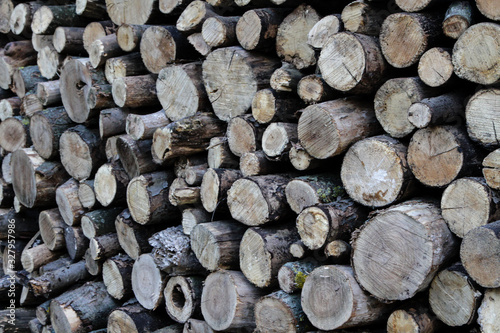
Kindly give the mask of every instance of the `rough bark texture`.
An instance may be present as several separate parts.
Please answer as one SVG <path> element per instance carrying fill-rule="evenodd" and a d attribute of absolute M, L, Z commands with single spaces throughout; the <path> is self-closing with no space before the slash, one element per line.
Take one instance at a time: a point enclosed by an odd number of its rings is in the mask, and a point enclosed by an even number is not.
<path fill-rule="evenodd" d="M 184 323 L 188 321 L 189 318 L 199 315 L 201 311 L 200 308 L 201 297 L 203 286 L 203 278 L 200 276 L 192 276 L 186 277 L 180 276 L 176 276 L 169 279 L 164 290 L 164 295 L 167 313 L 171 318 L 180 323 Z"/>

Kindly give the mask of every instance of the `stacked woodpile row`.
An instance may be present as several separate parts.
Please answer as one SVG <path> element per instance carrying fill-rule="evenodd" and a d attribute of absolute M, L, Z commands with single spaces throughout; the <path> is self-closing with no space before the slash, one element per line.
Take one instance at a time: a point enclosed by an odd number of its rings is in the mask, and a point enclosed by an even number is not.
<path fill-rule="evenodd" d="M 500 8 L 494 0 L 457 1 L 417 0 L 374 1 L 218 0 L 48 0 L 41 2 L 0 0 L 0 161 L 0 235 L 3 263 L 0 279 L 0 331 L 30 332 L 302 332 L 343 330 L 361 332 L 500 332 L 500 138 Z"/>

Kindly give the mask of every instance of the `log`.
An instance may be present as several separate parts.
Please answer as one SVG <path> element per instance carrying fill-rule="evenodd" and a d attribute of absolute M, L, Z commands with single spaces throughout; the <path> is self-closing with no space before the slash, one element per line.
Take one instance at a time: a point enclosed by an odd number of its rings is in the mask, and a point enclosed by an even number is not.
<path fill-rule="evenodd" d="M 202 79 L 202 65 L 200 61 L 186 64 L 169 66 L 160 71 L 156 85 L 156 89 L 159 100 L 167 117 L 173 121 L 176 121 L 189 116 L 194 116 L 197 112 L 209 109 L 210 105 Z"/>
<path fill-rule="evenodd" d="M 322 49 L 326 44 L 329 38 L 335 34 L 340 32 L 344 29 L 340 14 L 331 14 L 333 15 L 328 15 L 320 19 L 310 30 L 307 37 L 307 43 L 315 49 Z"/>
<path fill-rule="evenodd" d="M 62 101 L 61 99 L 60 86 L 60 80 L 52 80 L 54 81 L 41 82 L 37 84 L 36 95 L 42 103 L 43 106 L 47 106 L 60 105 Z"/>
<path fill-rule="evenodd" d="M 422 11 L 422 10 L 431 8 L 436 5 L 440 3 L 440 1 L 438 0 L 418 0 L 414 1 L 404 0 L 396 0 L 395 2 L 398 7 L 407 12 L 417 12 Z"/>
<path fill-rule="evenodd" d="M 56 201 L 61 215 L 65 223 L 70 226 L 76 226 L 80 224 L 80 220 L 82 216 L 86 211 L 79 201 L 78 194 L 78 183 L 75 179 L 71 178 L 63 184 L 59 186 L 56 190 Z"/>
<path fill-rule="evenodd" d="M 409 166 L 416 179 L 425 185 L 433 187 L 443 187 L 448 185 L 454 180 L 470 173 L 480 165 L 480 156 L 465 133 L 465 130 L 460 127 L 448 125 L 419 129 L 413 136 L 408 147 L 407 158 Z"/>
<path fill-rule="evenodd" d="M 117 37 L 117 41 L 122 50 L 126 52 L 136 51 L 139 47 L 142 36 L 145 30 L 151 26 L 147 25 L 123 24 L 117 29 L 116 33 Z"/>
<path fill-rule="evenodd" d="M 12 42 L 5 45 L 3 54 L 0 57 L 0 88 L 5 89 L 9 89 L 12 82 L 12 76 L 16 68 L 34 65 L 36 64 L 37 54 L 33 47 L 32 43 L 29 41 L 19 41 L 17 42 Z"/>
<path fill-rule="evenodd" d="M 199 262 L 191 248 L 190 242 L 190 238 L 182 232 L 182 226 L 178 226 L 168 228 L 152 235 L 149 241 L 150 245 L 154 247 L 152 253 L 155 262 L 158 268 L 172 276 L 184 276 L 202 274 L 206 272 Z"/>
<path fill-rule="evenodd" d="M 461 122 L 465 115 L 464 97 L 456 93 L 449 93 L 436 97 L 426 98 L 418 102 L 412 104 L 408 110 L 408 119 L 416 128 L 423 128 L 432 125 L 439 125 L 448 123 Z"/>
<path fill-rule="evenodd" d="M 254 227 L 250 228 L 245 232 L 241 241 L 239 254 L 241 270 L 247 279 L 256 286 L 260 288 L 275 286 L 279 283 L 277 277 L 280 267 L 285 263 L 294 260 L 288 249 L 290 244 L 300 238 L 295 229 L 288 225 L 283 226 L 266 228 Z"/>
<path fill-rule="evenodd" d="M 45 159 L 52 159 L 58 156 L 60 145 L 60 139 L 63 133 L 74 125 L 74 124 L 68 116 L 64 107 L 52 107 L 37 112 L 30 118 L 30 135 L 32 139 L 34 148 L 41 157 Z"/>
<path fill-rule="evenodd" d="M 27 147 L 31 146 L 31 138 L 29 130 L 30 120 L 29 118 L 20 116 L 12 117 L 6 119 L 0 123 L 0 147 L 6 151 L 11 152 Z"/>
<path fill-rule="evenodd" d="M 36 112 L 41 111 L 43 110 L 43 106 L 40 100 L 34 91 L 30 91 L 22 98 L 22 102 L 21 107 L 20 114 L 28 117 L 32 117 Z"/>
<path fill-rule="evenodd" d="M 228 192 L 227 203 L 232 216 L 236 220 L 246 225 L 253 226 L 258 226 L 287 217 L 290 210 L 286 201 L 285 188 L 289 180 L 288 176 L 274 175 L 266 175 L 262 176 L 255 176 L 237 180 L 231 187 Z"/>
<path fill-rule="evenodd" d="M 226 206 L 224 202 L 228 194 L 228 191 L 236 180 L 242 177 L 242 173 L 237 170 L 233 169 L 208 169 L 204 176 L 200 188 L 201 203 L 206 210 L 211 213 L 218 209 L 223 211 Z"/>
<path fill-rule="evenodd" d="M 32 18 L 31 29 L 35 34 L 53 34 L 58 26 L 70 26 L 83 27 L 87 24 L 89 20 L 76 14 L 76 5 L 72 4 L 66 4 L 68 5 L 54 6 L 42 6 L 37 10 L 34 13 Z"/>
<path fill-rule="evenodd" d="M 247 115 L 237 116 L 229 121 L 226 134 L 228 142 L 229 148 L 233 154 L 240 157 L 247 152 L 254 152 L 261 149 L 261 141 L 265 128 L 258 123 L 256 121 L 253 116 Z"/>
<path fill-rule="evenodd" d="M 247 50 L 267 49 L 273 47 L 276 37 L 278 28 L 288 11 L 283 9 L 275 8 L 259 8 L 257 9 L 252 9 L 245 12 L 238 22 L 236 28 L 236 36 L 240 45 Z"/>
<path fill-rule="evenodd" d="M 476 0 L 476 5 L 479 10 L 483 15 L 492 20 L 498 21 L 500 18 L 500 13 L 498 9 L 494 5 L 494 3 L 488 0 Z"/>
<path fill-rule="evenodd" d="M 496 221 L 482 226 L 477 227 L 469 231 L 463 238 L 460 249 L 460 258 L 462 263 L 470 277 L 481 286 L 487 288 L 498 288 L 500 285 L 500 277 L 493 272 L 498 272 L 500 263 L 499 258 L 498 248 L 500 243 L 500 221 Z"/>
<path fill-rule="evenodd" d="M 201 32 L 197 32 L 199 33 L 194 33 L 188 36 L 187 38 L 189 43 L 195 50 L 197 52 L 204 56 L 207 56 L 212 50 L 212 48 L 206 44 L 206 43 L 203 38 Z"/>
<path fill-rule="evenodd" d="M 42 296 L 49 297 L 63 291 L 81 281 L 86 281 L 90 276 L 85 267 L 85 263 L 83 260 L 58 269 L 54 271 L 44 273 L 38 277 L 29 280 L 29 285 L 36 296 Z"/>
<path fill-rule="evenodd" d="M 83 44 L 86 51 L 90 54 L 90 46 L 94 41 L 104 37 L 109 34 L 112 34 L 116 32 L 116 25 L 111 21 L 100 21 L 96 22 L 92 22 L 88 24 L 85 28 L 83 35 Z"/>
<path fill-rule="evenodd" d="M 66 226 L 65 231 L 65 236 L 66 248 L 69 255 L 73 260 L 79 260 L 85 256 L 85 261 L 88 261 L 86 257 L 86 252 L 88 249 L 90 254 L 89 243 L 89 239 L 84 236 L 82 228 L 78 227 Z M 92 270 L 87 267 L 87 269 L 93 276 Z"/>
<path fill-rule="evenodd" d="M 49 300 L 36 307 L 36 317 L 40 322 L 41 324 L 45 325 L 49 324 L 50 320 L 49 311 L 50 301 L 52 300 Z"/>
<path fill-rule="evenodd" d="M 242 175 L 245 177 L 272 174 L 281 171 L 289 169 L 289 166 L 286 162 L 288 161 L 284 160 L 280 161 L 270 160 L 263 151 L 257 151 L 245 153 L 241 156 L 240 161 L 239 167 Z"/>
<path fill-rule="evenodd" d="M 362 287 L 376 298 L 386 302 L 409 299 L 418 292 L 427 288 L 436 274 L 454 255 L 457 248 L 457 243 L 440 214 L 439 208 L 433 203 L 416 200 L 410 200 L 381 211 L 366 222 L 359 232 L 355 235 L 352 245 L 352 263 L 356 278 Z M 406 239 L 402 253 L 401 239 Z M 377 243 L 373 242 L 374 237 L 378 238 Z"/>
<path fill-rule="evenodd" d="M 117 148 L 117 139 L 122 135 L 115 135 L 117 136 L 113 136 L 106 139 L 105 150 L 106 157 L 108 162 L 118 161 L 119 159 Z"/>
<path fill-rule="evenodd" d="M 29 244 L 25 247 L 22 253 L 21 258 L 23 269 L 31 273 L 35 271 L 42 266 L 56 259 L 61 255 L 61 251 L 50 251 L 44 243 L 29 248 Z M 34 238 L 37 236 L 35 234 Z"/>
<path fill-rule="evenodd" d="M 207 157 L 208 168 L 227 168 L 229 169 L 238 167 L 239 163 L 237 158 L 230 150 L 227 137 L 214 137 L 210 139 L 209 147 L 207 147 L 208 152 Z"/>
<path fill-rule="evenodd" d="M 143 307 L 149 310 L 154 310 L 159 306 L 163 299 L 163 291 L 167 282 L 166 274 L 158 268 L 153 258 L 153 254 L 146 253 L 139 256 L 133 265 L 131 278 L 132 284 L 132 289 L 137 300 Z"/>
<path fill-rule="evenodd" d="M 380 87 L 376 93 L 374 103 L 375 113 L 377 118 L 386 133 L 395 138 L 401 138 L 410 134 L 414 131 L 415 127 L 408 119 L 408 110 L 411 105 L 424 99 L 438 95 L 438 91 L 432 89 L 428 87 L 417 77 L 401 78 L 389 79 Z"/>
<path fill-rule="evenodd" d="M 62 165 L 56 162 L 45 162 L 32 148 L 16 150 L 12 155 L 11 166 L 13 170 L 17 170 L 13 174 L 12 181 L 14 192 L 20 203 L 26 207 L 31 208 L 35 206 L 43 206 L 48 204 L 53 205 L 56 194 L 56 187 L 64 183 L 69 178 Z"/>
<path fill-rule="evenodd" d="M 86 181 L 81 181 L 78 188 L 78 197 L 80 201 L 80 202 L 84 208 L 92 209 L 96 204 L 96 197 L 94 184 L 94 180 L 84 180 Z"/>
<path fill-rule="evenodd" d="M 382 319 L 390 307 L 369 296 L 368 293 L 363 290 L 354 277 L 353 269 L 349 266 L 333 265 L 326 265 L 317 268 L 308 276 L 302 289 L 302 307 L 307 317 L 315 327 L 324 330 L 331 330 L 358 326 L 370 324 Z"/>
<path fill-rule="evenodd" d="M 227 221 L 217 221 L 197 224 L 190 233 L 191 246 L 193 251 L 201 265 L 206 269 L 212 272 L 217 270 L 226 269 L 237 269 L 239 264 L 239 258 L 238 253 L 243 235 L 246 229 L 246 227 L 234 221 L 229 220 Z"/>
<path fill-rule="evenodd" d="M 2 122 L 8 118 L 16 116 L 19 116 L 20 112 L 21 100 L 19 97 L 16 96 L 14 97 L 7 98 L 0 100 L 0 121 L 3 121 Z"/>
<path fill-rule="evenodd" d="M 151 149 L 154 161 L 158 163 L 165 162 L 177 157 L 185 155 L 191 155 L 205 151 L 208 146 L 212 137 L 224 135 L 226 123 L 216 118 L 212 113 L 204 112 L 191 117 L 187 117 L 171 123 L 165 127 L 156 130 L 153 137 L 153 143 Z"/>
<path fill-rule="evenodd" d="M 250 53 L 238 46 L 224 48 L 218 49 L 209 54 L 203 64 L 203 79 L 208 96 L 216 115 L 222 120 L 227 121 L 236 116 L 242 115 L 250 108 L 254 96 L 256 92 L 268 86 L 271 75 L 281 64 L 275 59 L 258 54 Z M 234 83 L 231 85 L 227 85 L 228 80 Z"/>
<path fill-rule="evenodd" d="M 126 119 L 130 111 L 126 108 L 120 108 L 116 107 L 118 108 L 113 108 L 101 110 L 99 116 L 99 130 L 100 138 L 103 139 L 115 135 L 122 134 L 125 130 Z"/>
<path fill-rule="evenodd" d="M 257 332 L 264 332 L 271 327 L 277 331 L 290 332 L 306 332 L 310 325 L 304 312 L 300 304 L 300 295 L 296 294 L 287 294 L 281 290 L 262 297 L 255 305 L 255 314 L 256 328 Z"/>
<path fill-rule="evenodd" d="M 175 321 L 181 323 L 185 323 L 192 317 L 199 315 L 200 311 L 200 305 L 203 286 L 203 278 L 199 276 L 193 276 L 187 277 L 179 276 L 175 276 L 169 279 L 163 292 L 166 305 L 167 314 Z"/>
<path fill-rule="evenodd" d="M 308 33 L 321 18 L 314 8 L 308 5 L 304 4 L 297 7 L 292 13 L 288 14 L 278 27 L 276 38 L 276 53 L 281 59 L 292 64 L 299 70 L 315 65 L 316 61 L 314 49 L 307 43 L 308 37 Z"/>
<path fill-rule="evenodd" d="M 134 260 L 127 255 L 119 254 L 106 260 L 103 264 L 102 271 L 103 281 L 106 286 L 108 293 L 114 298 L 120 300 L 124 299 L 132 294 L 132 288 L 131 277 Z M 108 328 L 109 326 L 109 319 L 108 320 Z"/>
<path fill-rule="evenodd" d="M 163 0 L 159 1 L 159 11 L 165 14 L 173 14 L 177 13 L 178 10 L 183 9 L 193 0 Z"/>
<path fill-rule="evenodd" d="M 380 33 L 380 44 L 383 55 L 389 64 L 397 68 L 406 68 L 417 63 L 422 54 L 435 43 L 437 38 L 442 32 L 440 18 L 432 14 L 416 13 L 396 13 L 389 15 L 384 21 Z"/>
<path fill-rule="evenodd" d="M 255 321 L 254 312 L 255 304 L 263 294 L 261 290 L 252 285 L 240 271 L 230 271 L 222 270 L 210 274 L 205 281 L 202 293 L 201 302 L 201 310 L 204 318 L 210 327 L 217 331 L 222 330 L 244 328 L 251 328 L 255 327 Z"/>
<path fill-rule="evenodd" d="M 217 15 L 217 14 L 213 7 L 209 3 L 197 0 L 189 3 L 185 9 L 181 13 L 177 20 L 176 26 L 179 31 L 186 32 L 200 32 L 202 28 L 203 23 L 209 18 Z"/>
<path fill-rule="evenodd" d="M 303 73 L 296 69 L 293 65 L 283 62 L 282 66 L 274 71 L 271 77 L 270 82 L 271 88 L 277 91 L 284 92 L 291 92 L 296 90 L 299 81 L 304 75 Z"/>
<path fill-rule="evenodd" d="M 96 210 L 91 211 L 84 214 L 81 219 L 81 225 L 83 233 L 89 239 L 104 235 L 109 233 L 116 232 L 115 225 L 114 223 L 116 218 L 121 211 L 123 211 L 123 208 L 117 207 L 113 208 Z"/>
<path fill-rule="evenodd" d="M 339 264 L 344 265 L 350 263 L 351 251 L 352 249 L 349 243 L 343 240 L 337 239 L 326 244 L 324 250 L 325 255 L 329 260 L 335 264 Z"/>
<path fill-rule="evenodd" d="M 104 159 L 104 153 L 102 150 L 102 143 L 96 130 L 92 130 L 82 125 L 78 125 L 65 131 L 61 136 L 59 141 L 61 162 L 68 173 L 77 180 L 83 180 L 87 179 L 93 175 L 97 169 L 102 163 Z"/>
<path fill-rule="evenodd" d="M 487 22 L 482 22 L 472 26 L 463 33 L 454 44 L 452 56 L 452 60 L 454 67 L 454 71 L 457 76 L 461 78 L 475 83 L 487 85 L 498 83 L 500 79 L 500 75 L 498 71 L 500 63 L 494 55 L 497 54 L 499 46 L 495 43 L 491 44 L 486 40 L 496 40 L 500 34 L 500 25 L 495 23 Z"/>
<path fill-rule="evenodd" d="M 38 52 L 40 50 L 44 47 L 47 46 L 53 45 L 53 34 L 47 35 L 32 34 L 32 46 L 34 50 Z"/>
<path fill-rule="evenodd" d="M 439 47 L 435 47 L 426 51 L 421 57 L 418 64 L 418 74 L 420 79 L 429 86 L 434 87 L 439 87 L 451 82 L 453 77 L 454 69 L 452 61 L 451 49 L 448 49 Z"/>
<path fill-rule="evenodd" d="M 124 51 L 119 47 L 116 34 L 109 34 L 107 35 L 92 42 L 92 43 L 89 47 L 89 55 L 91 64 L 95 69 L 105 64 L 108 59 L 122 55 Z"/>
<path fill-rule="evenodd" d="M 387 322 L 387 333 L 394 333 L 403 331 L 408 332 L 438 332 L 442 325 L 440 321 L 436 317 L 427 307 L 420 305 L 415 306 L 408 306 L 408 308 L 399 309 L 391 313 Z"/>
<path fill-rule="evenodd" d="M 125 196 L 121 195 L 125 192 L 130 179 L 121 164 L 117 162 L 103 164 L 96 173 L 94 184 L 95 198 L 103 207 L 107 207 L 113 204 L 120 204 L 125 202 Z"/>
<path fill-rule="evenodd" d="M 292 145 L 292 146 L 289 152 L 289 158 L 290 162 L 295 169 L 301 171 L 318 168 L 319 164 L 319 161 L 311 156 L 302 146 L 300 142 Z"/>
<path fill-rule="evenodd" d="M 494 332 L 500 328 L 497 321 L 495 319 L 495 314 L 498 313 L 498 307 L 500 295 L 499 294 L 498 289 L 487 289 L 480 307 L 478 310 L 478 323 L 482 331 L 487 332 Z"/>
<path fill-rule="evenodd" d="M 161 314 L 152 312 L 145 309 L 139 304 L 137 302 L 130 304 L 126 304 L 123 306 L 114 310 L 108 318 L 107 332 L 114 333 L 126 332 L 135 333 L 145 332 L 172 333 L 181 333 L 180 328 L 176 331 L 173 327 L 172 330 L 162 331 L 161 328 L 170 323 L 170 321 Z"/>
<path fill-rule="evenodd" d="M 500 187 L 499 182 L 498 177 L 499 179 L 498 172 L 498 164 L 499 166 L 498 160 L 500 151 L 495 150 L 487 155 L 484 159 L 482 163 L 483 167 L 482 172 L 486 182 L 491 189 L 498 190 Z"/>
<path fill-rule="evenodd" d="M 76 7 L 75 12 L 79 15 L 85 17 L 95 20 L 104 18 L 108 17 L 106 5 L 104 1 L 100 0 L 75 0 Z"/>
<path fill-rule="evenodd" d="M 113 99 L 118 106 L 123 107 L 137 108 L 138 107 L 150 107 L 157 106 L 159 103 L 156 93 L 156 83 L 157 75 L 151 74 L 146 75 L 134 76 L 127 77 L 115 78 L 112 85 L 112 91 Z"/>
<path fill-rule="evenodd" d="M 481 290 L 466 272 L 461 263 L 456 263 L 438 273 L 431 283 L 429 291 L 429 304 L 432 310 L 436 315 L 438 319 L 445 323 L 446 325 L 454 327 L 472 324 L 476 318 L 476 313 L 479 306 L 482 294 Z"/>
<path fill-rule="evenodd" d="M 35 88 L 39 82 L 43 82 L 48 81 L 42 74 L 38 66 L 28 66 L 26 67 L 20 67 L 14 70 L 12 76 L 12 80 L 11 89 L 18 97 L 23 98 L 27 93 Z"/>
<path fill-rule="evenodd" d="M 445 36 L 455 39 L 457 39 L 469 28 L 472 23 L 472 7 L 469 2 L 465 1 L 453 1 L 450 5 L 446 11 L 442 26 L 443 32 Z"/>
<path fill-rule="evenodd" d="M 91 275 L 96 276 L 100 275 L 102 270 L 103 261 L 101 260 L 93 260 L 91 256 L 91 252 L 89 248 L 88 248 L 84 255 L 85 265 L 87 270 Z"/>
<path fill-rule="evenodd" d="M 46 210 L 40 212 L 39 219 L 39 223 L 40 235 L 44 243 L 49 250 L 53 251 L 61 249 L 66 248 L 64 232 L 66 225 L 62 217 L 57 208 Z"/>
<path fill-rule="evenodd" d="M 298 124 L 298 135 L 300 143 L 309 154 L 318 159 L 324 159 L 335 156 L 345 151 L 352 144 L 367 137 L 379 134 L 381 130 L 377 121 L 371 105 L 358 98 L 347 98 L 345 99 L 339 99 L 309 106 L 304 109 Z"/>
<path fill-rule="evenodd" d="M 27 3 L 20 3 L 15 6 L 11 13 L 10 18 L 9 24 L 11 32 L 17 35 L 29 35 L 32 33 L 31 28 L 32 18 L 34 13 L 37 9 L 41 7 L 41 4 L 36 2 L 29 2 Z"/>
<path fill-rule="evenodd" d="M 111 20 L 118 26 L 122 24 L 135 24 L 140 25 L 145 24 L 151 20 L 154 20 L 158 10 L 158 4 L 155 0 L 125 2 L 114 0 L 106 0 L 106 10 Z"/>
<path fill-rule="evenodd" d="M 206 321 L 191 318 L 185 323 L 184 328 L 182 332 L 185 333 L 214 333 L 214 332 L 210 326 L 208 325 Z"/>
<path fill-rule="evenodd" d="M 149 173 L 133 178 L 129 183 L 127 189 L 127 202 L 132 218 L 138 223 L 143 225 L 164 222 L 175 219 L 177 210 L 172 206 L 168 200 L 168 191 L 171 183 L 174 177 L 170 172 L 160 171 Z"/>
<path fill-rule="evenodd" d="M 120 78 L 130 76 L 137 76 L 142 75 L 147 73 L 147 70 L 143 62 L 139 52 L 134 52 L 113 58 L 107 59 L 105 66 L 105 76 L 108 82 L 112 84 L 115 78 Z"/>
<path fill-rule="evenodd" d="M 321 75 L 316 74 L 312 74 L 303 77 L 298 83 L 297 88 L 297 93 L 299 96 L 305 103 L 310 104 L 320 103 L 325 101 L 334 99 L 338 95 L 323 79 Z"/>
<path fill-rule="evenodd" d="M 295 258 L 300 259 L 302 259 L 311 254 L 311 251 L 307 248 L 306 247 L 301 240 L 296 241 L 291 244 L 290 243 L 289 251 L 291 255 Z"/>
<path fill-rule="evenodd" d="M 380 12 L 379 8 L 376 7 L 369 3 L 365 3 L 362 1 L 354 1 L 345 6 L 342 12 L 341 16 L 344 27 L 347 30 L 354 33 L 358 33 L 373 36 L 378 36 L 383 22 L 387 15 Z"/>
<path fill-rule="evenodd" d="M 56 332 L 82 332 L 105 327 L 108 315 L 119 306 L 118 301 L 114 300 L 106 291 L 105 283 L 99 282 L 89 282 L 80 287 L 67 292 L 53 299 L 50 304 L 50 314 L 51 322 Z M 89 304 L 97 304 L 100 306 L 89 306 Z"/>
<path fill-rule="evenodd" d="M 285 158 L 293 143 L 298 141 L 297 124 L 293 123 L 279 122 L 275 122 L 268 125 L 262 136 L 262 149 L 268 158 L 276 160 L 281 160 Z"/>
<path fill-rule="evenodd" d="M 128 114 L 126 118 L 126 130 L 127 134 L 135 140 L 139 140 L 152 139 L 155 132 L 157 128 L 163 127 L 169 124 L 170 122 L 169 118 L 166 117 L 164 110 L 159 111 L 154 113 L 144 115 L 134 114 Z"/>
<path fill-rule="evenodd" d="M 184 234 L 189 236 L 195 226 L 198 224 L 206 222 L 211 221 L 211 215 L 205 209 L 198 207 L 192 208 L 186 208 L 182 210 L 182 225 Z"/>
<path fill-rule="evenodd" d="M 273 122 L 296 122 L 298 118 L 296 111 L 302 107 L 303 105 L 299 99 L 288 93 L 279 92 L 272 89 L 264 89 L 258 91 L 255 95 L 252 102 L 252 115 L 256 121 L 262 124 L 267 124 Z"/>
<path fill-rule="evenodd" d="M 169 200 L 171 204 L 175 206 L 182 207 L 188 205 L 198 205 L 201 203 L 200 196 L 200 188 L 195 186 L 191 187 L 186 184 L 184 180 L 182 181 L 185 183 L 180 186 L 176 186 L 175 179 L 170 189 L 169 194 Z"/>
<path fill-rule="evenodd" d="M 488 148 L 497 148 L 499 144 L 498 138 L 496 132 L 496 128 L 498 121 L 496 115 L 498 108 L 496 103 L 500 95 L 500 89 L 490 88 L 485 89 L 481 89 L 472 96 L 467 103 L 465 112 L 467 131 L 470 138 L 474 141 Z"/>
<path fill-rule="evenodd" d="M 185 176 L 184 178 L 187 184 L 191 186 L 197 186 L 201 185 L 203 178 L 203 177 L 206 172 L 208 168 L 208 164 L 202 164 L 200 165 L 190 166 L 186 168 L 185 172 Z"/>
<path fill-rule="evenodd" d="M 327 243 L 337 239 L 346 240 L 350 239 L 352 232 L 363 224 L 366 220 L 367 215 L 365 210 L 360 207 L 350 200 L 343 200 L 309 207 L 304 209 L 298 216 L 296 220 L 296 224 L 298 232 L 302 241 L 309 249 L 314 250 L 322 248 Z"/>
<path fill-rule="evenodd" d="M 61 67 L 65 58 L 62 54 L 58 53 L 53 46 L 44 46 L 38 53 L 37 65 L 38 65 L 41 75 L 45 78 L 50 80 L 55 78 L 59 78 L 60 67 Z"/>
<path fill-rule="evenodd" d="M 341 174 L 342 182 L 348 195 L 357 202 L 369 207 L 380 207 L 387 206 L 395 202 L 409 197 L 414 191 L 416 183 L 409 166 L 409 155 L 408 148 L 399 141 L 386 135 L 382 135 L 360 140 L 351 147 L 346 154 L 342 163 Z"/>
<path fill-rule="evenodd" d="M 237 44 L 236 29 L 236 25 L 241 16 L 213 16 L 206 19 L 202 26 L 202 36 L 205 41 L 209 46 L 215 48 L 228 46 Z"/>
<path fill-rule="evenodd" d="M 142 174 L 154 171 L 158 169 L 158 165 L 154 163 L 150 153 L 152 140 L 133 140 L 129 135 L 122 135 L 117 140 L 117 151 L 123 168 L 130 178 L 137 177 Z"/>
<path fill-rule="evenodd" d="M 118 240 L 116 233 L 109 233 L 104 235 L 94 237 L 90 240 L 89 249 L 90 247 L 91 256 L 93 260 L 104 260 L 113 256 L 119 253 L 121 249 Z"/>
<path fill-rule="evenodd" d="M 305 281 L 312 271 L 320 265 L 315 259 L 308 258 L 300 261 L 292 261 L 288 262 L 281 266 L 277 274 L 280 289 L 289 294 L 293 293 L 302 289 Z"/>
<path fill-rule="evenodd" d="M 192 48 L 186 39 L 175 26 L 152 26 L 144 31 L 140 44 L 140 52 L 144 64 L 149 71 L 154 74 L 158 74 L 161 69 L 179 59 L 189 59 L 192 54 Z"/>

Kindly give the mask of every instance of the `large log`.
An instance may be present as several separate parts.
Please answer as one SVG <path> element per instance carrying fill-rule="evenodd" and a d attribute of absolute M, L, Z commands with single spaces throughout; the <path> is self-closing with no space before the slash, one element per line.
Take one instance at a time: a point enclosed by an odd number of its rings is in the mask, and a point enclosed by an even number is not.
<path fill-rule="evenodd" d="M 145 24 L 156 17 L 155 16 L 158 11 L 158 2 L 153 0 L 139 1 L 130 1 L 124 2 L 116 0 L 106 0 L 106 6 L 107 12 L 111 20 L 118 26 L 122 24 L 139 24 L 137 25 Z"/>
<path fill-rule="evenodd" d="M 265 127 L 256 122 L 252 115 L 242 115 L 230 119 L 227 128 L 226 135 L 229 148 L 233 154 L 240 157 L 247 152 L 254 152 L 261 149 L 261 140 Z"/>
<path fill-rule="evenodd" d="M 136 298 L 143 307 L 149 310 L 153 310 L 157 308 L 163 299 L 163 291 L 167 282 L 166 274 L 157 267 L 152 254 L 146 253 L 138 257 L 133 266 L 131 280 L 132 278 L 132 289 Z"/>
<path fill-rule="evenodd" d="M 108 293 L 114 298 L 120 300 L 124 299 L 132 294 L 132 288 L 131 277 L 134 260 L 127 255 L 119 254 L 106 260 L 103 264 L 102 271 L 103 281 L 106 286 Z"/>
<path fill-rule="evenodd" d="M 31 31 L 31 26 L 33 15 L 41 6 L 41 4 L 36 2 L 30 2 L 26 3 L 20 3 L 14 8 L 10 17 L 10 29 L 14 34 L 19 35 L 30 35 Z"/>
<path fill-rule="evenodd" d="M 377 214 L 365 223 L 352 242 L 352 263 L 356 278 L 363 288 L 382 301 L 406 300 L 412 297 L 418 292 L 427 288 L 441 267 L 449 261 L 455 253 L 457 242 L 441 216 L 439 208 L 433 203 L 416 200 L 412 200 L 391 207 Z M 400 242 L 404 239 L 404 245 Z"/>
<path fill-rule="evenodd" d="M 452 60 L 451 49 L 448 49 L 439 47 L 435 47 L 426 51 L 421 57 L 418 64 L 418 75 L 423 82 L 429 86 L 434 87 L 438 87 L 446 84 L 452 82 L 454 70 Z"/>
<path fill-rule="evenodd" d="M 76 14 L 76 5 L 72 4 L 56 6 L 42 6 L 33 14 L 31 26 L 33 33 L 40 34 L 53 34 L 58 26 L 78 26 L 82 27 L 86 25 L 89 20 Z"/>
<path fill-rule="evenodd" d="M 500 145 L 496 131 L 496 126 L 500 124 L 500 120 L 497 116 L 498 105 L 497 102 L 500 98 L 500 89 L 490 88 L 486 88 L 478 91 L 471 97 L 467 103 L 465 111 L 467 130 L 469 137 L 476 142 L 488 148 L 498 148 Z"/>
<path fill-rule="evenodd" d="M 166 305 L 166 309 L 169 316 L 177 322 L 184 323 L 192 317 L 196 317 L 201 312 L 200 309 L 201 297 L 203 285 L 203 277 L 199 276 L 192 276 L 188 277 L 176 276 L 169 279 L 164 290 L 164 297 Z"/>
<path fill-rule="evenodd" d="M 32 139 L 34 148 L 43 159 L 52 159 L 59 155 L 60 139 L 64 132 L 74 125 L 74 124 L 68 116 L 64 107 L 60 106 L 60 107 L 47 108 L 34 114 L 30 119 L 30 135 Z"/>

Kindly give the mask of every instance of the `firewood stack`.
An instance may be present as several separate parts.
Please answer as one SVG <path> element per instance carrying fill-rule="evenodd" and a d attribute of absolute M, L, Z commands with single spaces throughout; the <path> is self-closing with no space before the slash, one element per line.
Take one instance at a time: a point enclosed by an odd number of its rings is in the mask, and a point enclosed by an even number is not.
<path fill-rule="evenodd" d="M 0 0 L 0 235 L 3 264 L 0 279 L 0 331 L 11 332 L 236 332 L 304 332 L 342 330 L 360 332 L 500 332 L 500 119 L 500 8 L 494 0 L 458 1 L 418 0 L 373 1 L 217 0 L 49 0 L 42 3 Z M 8 324 L 9 304 L 16 294 L 16 327 Z"/>

